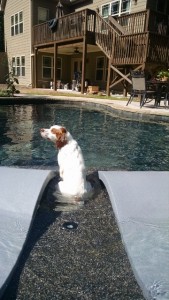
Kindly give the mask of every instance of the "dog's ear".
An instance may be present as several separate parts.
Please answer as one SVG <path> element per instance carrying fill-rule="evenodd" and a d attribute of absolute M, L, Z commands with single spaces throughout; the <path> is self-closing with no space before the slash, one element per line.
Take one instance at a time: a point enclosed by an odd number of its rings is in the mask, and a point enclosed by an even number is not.
<path fill-rule="evenodd" d="M 65 127 L 61 127 L 60 130 L 60 141 L 64 142 L 66 139 L 66 135 L 67 131 Z"/>
<path fill-rule="evenodd" d="M 56 143 L 58 148 L 60 148 L 67 143 L 66 135 L 67 131 L 65 127 L 62 127 L 58 128 L 53 128 L 52 127 L 51 132 L 56 135 Z"/>

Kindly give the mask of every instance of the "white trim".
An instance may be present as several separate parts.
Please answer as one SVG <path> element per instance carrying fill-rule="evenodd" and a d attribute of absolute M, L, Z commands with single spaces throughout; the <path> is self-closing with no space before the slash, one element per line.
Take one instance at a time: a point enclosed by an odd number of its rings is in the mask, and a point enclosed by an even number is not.
<path fill-rule="evenodd" d="M 26 75 L 26 60 L 25 55 L 15 55 L 17 56 L 12 56 L 11 62 L 12 64 L 12 68 L 14 72 L 14 76 L 21 77 L 25 77 Z M 24 57 L 24 63 L 22 66 L 22 57 Z M 17 64 L 17 59 L 19 62 L 19 64 Z M 24 76 L 23 73 L 23 67 L 24 69 Z M 18 69 L 19 71 L 19 76 L 18 73 Z M 14 65 L 13 63 L 14 61 Z"/>
<path fill-rule="evenodd" d="M 125 11 L 121 12 L 122 5 L 122 1 L 124 0 L 112 0 L 111 2 L 105 3 L 102 5 L 101 6 L 101 13 L 102 15 L 102 10 L 104 6 L 109 5 L 109 10 L 108 15 L 111 15 L 111 4 L 117 2 L 119 2 L 119 12 L 116 14 L 112 14 L 112 16 L 120 16 L 127 13 L 130 13 L 131 7 L 131 1 L 133 0 L 128 0 L 130 1 L 129 5 L 129 9 Z M 109 16 L 106 16 L 102 18 L 106 18 Z"/>
<path fill-rule="evenodd" d="M 19 34 L 23 34 L 24 30 L 24 24 L 23 11 L 20 11 L 10 16 L 10 34 L 11 36 L 15 36 Z M 18 17 L 18 21 L 16 24 L 15 20 L 15 16 L 17 15 Z M 20 21 L 20 17 L 19 19 L 20 13 L 22 13 L 22 21 Z M 20 26 L 22 23 L 22 31 L 20 31 Z M 18 30 L 17 34 L 16 32 L 16 25 L 18 29 Z M 14 21 L 12 26 L 12 19 L 13 17 L 13 21 Z M 12 27 L 13 29 L 13 35 L 12 32 Z"/>

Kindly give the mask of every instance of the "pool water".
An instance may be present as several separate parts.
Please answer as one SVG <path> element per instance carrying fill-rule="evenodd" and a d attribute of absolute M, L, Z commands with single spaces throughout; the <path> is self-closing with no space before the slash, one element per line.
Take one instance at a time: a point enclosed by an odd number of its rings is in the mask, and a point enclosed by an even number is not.
<path fill-rule="evenodd" d="M 57 166 L 57 159 L 56 150 L 53 144 L 41 138 L 39 131 L 42 127 L 47 128 L 55 124 L 66 126 L 69 131 L 78 142 L 83 152 L 86 166 L 88 168 L 119 170 L 169 170 L 169 125 L 164 125 L 131 121 L 113 117 L 110 113 L 86 108 L 54 104 L 40 104 L 36 105 L 5 105 L 0 107 L 0 166 L 52 167 Z"/>

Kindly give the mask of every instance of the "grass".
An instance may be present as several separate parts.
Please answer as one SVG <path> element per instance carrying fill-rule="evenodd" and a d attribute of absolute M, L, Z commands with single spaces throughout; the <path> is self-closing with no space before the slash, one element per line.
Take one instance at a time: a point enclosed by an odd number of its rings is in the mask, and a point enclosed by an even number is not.
<path fill-rule="evenodd" d="M 58 96 L 75 97 L 89 98 L 100 99 L 118 100 L 125 101 L 128 99 L 124 96 L 118 97 L 114 95 L 112 96 L 107 96 L 106 94 L 99 92 L 101 93 L 95 94 L 83 94 L 74 92 L 71 92 L 63 90 L 62 92 L 58 91 L 54 91 L 49 89 L 35 88 L 19 87 L 18 90 L 19 90 L 21 94 L 28 94 L 33 96 L 36 95 Z M 5 89 L 5 85 L 2 85 L 2 88 L 0 88 L 0 97 L 9 97 L 9 95 Z"/>
<path fill-rule="evenodd" d="M 74 93 L 67 91 L 69 92 L 63 91 L 64 92 L 55 91 L 48 89 L 50 90 L 44 89 L 46 90 L 40 89 L 24 88 L 20 88 L 20 93 L 32 95 L 42 95 L 55 96 L 78 97 L 101 99 L 119 100 L 126 101 L 127 99 L 127 98 L 123 96 L 119 97 L 113 96 L 108 96 L 102 93 L 94 94 L 86 94 Z"/>

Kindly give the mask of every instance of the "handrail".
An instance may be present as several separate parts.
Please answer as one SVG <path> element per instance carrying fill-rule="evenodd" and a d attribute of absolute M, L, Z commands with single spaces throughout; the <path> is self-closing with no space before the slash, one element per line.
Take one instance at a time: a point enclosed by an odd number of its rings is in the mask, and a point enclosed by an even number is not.
<path fill-rule="evenodd" d="M 100 14 L 96 12 L 96 22 L 95 37 L 95 41 L 96 43 L 109 59 L 111 58 L 113 47 L 113 41 L 115 33 L 116 33 L 114 28 L 108 23 L 106 22 Z"/>
<path fill-rule="evenodd" d="M 123 26 L 120 25 L 115 19 L 116 18 L 114 18 L 110 15 L 108 18 L 108 19 L 111 24 L 111 25 L 117 34 L 119 35 L 123 34 L 123 35 L 127 33 L 126 29 L 125 31 L 123 27 Z"/>
<path fill-rule="evenodd" d="M 96 39 L 96 43 L 109 59 L 111 59 L 112 64 L 124 64 L 122 65 L 129 64 L 135 64 L 133 63 L 142 64 L 146 59 L 146 46 L 148 42 L 148 32 L 138 33 L 119 34 L 118 29 L 113 27 L 108 23 L 96 12 L 96 31 L 95 35 Z"/>

